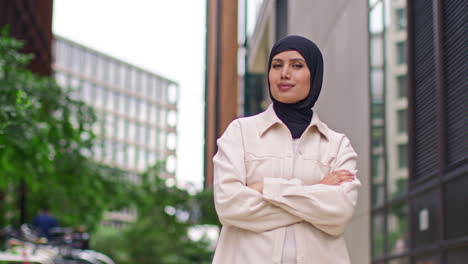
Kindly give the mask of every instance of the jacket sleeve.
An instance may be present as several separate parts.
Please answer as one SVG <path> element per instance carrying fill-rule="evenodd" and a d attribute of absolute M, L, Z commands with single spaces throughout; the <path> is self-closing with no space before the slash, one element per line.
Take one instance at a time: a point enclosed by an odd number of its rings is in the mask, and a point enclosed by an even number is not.
<path fill-rule="evenodd" d="M 359 180 L 356 178 L 351 182 L 344 183 L 338 186 L 321 184 L 309 185 L 303 185 L 299 179 L 294 179 L 290 180 L 277 178 L 264 178 L 264 186 L 263 195 L 266 200 L 274 204 L 312 224 L 321 230 L 331 235 L 337 236 L 341 235 L 344 231 L 346 223 L 352 218 L 357 200 L 357 195 L 358 189 L 361 185 Z M 331 171 L 344 170 L 349 170 L 356 175 L 356 161 L 357 155 L 353 149 L 348 139 L 344 136 L 341 141 L 336 163 L 331 169 Z"/>
<path fill-rule="evenodd" d="M 217 140 L 218 147 L 218 151 L 213 159 L 214 165 L 214 198 L 215 206 L 220 222 L 224 225 L 230 225 L 255 232 L 262 232 L 278 228 L 303 221 L 300 217 L 296 216 L 265 200 L 260 193 L 246 186 L 246 177 L 244 159 L 244 150 L 240 125 L 238 120 L 234 120 L 229 126 L 221 138 Z"/>

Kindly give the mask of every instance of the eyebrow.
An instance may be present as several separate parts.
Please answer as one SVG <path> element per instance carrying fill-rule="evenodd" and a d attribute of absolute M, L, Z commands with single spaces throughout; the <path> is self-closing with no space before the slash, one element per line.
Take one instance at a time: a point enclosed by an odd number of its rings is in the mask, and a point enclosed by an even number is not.
<path fill-rule="evenodd" d="M 305 62 L 305 60 L 301 58 L 293 58 L 288 61 L 298 61 Z M 283 62 L 284 60 L 282 59 L 276 58 L 271 61 L 278 61 Z"/>

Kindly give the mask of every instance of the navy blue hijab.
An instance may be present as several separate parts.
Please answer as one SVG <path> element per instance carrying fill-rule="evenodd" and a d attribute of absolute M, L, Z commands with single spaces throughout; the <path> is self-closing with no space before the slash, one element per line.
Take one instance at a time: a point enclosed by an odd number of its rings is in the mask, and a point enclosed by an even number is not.
<path fill-rule="evenodd" d="M 287 126 L 291 133 L 293 138 L 299 138 L 311 122 L 313 113 L 312 108 L 317 100 L 321 90 L 323 78 L 323 60 L 321 52 L 317 45 L 310 40 L 301 36 L 292 35 L 283 38 L 276 42 L 270 53 L 268 65 L 268 74 L 270 70 L 273 57 L 278 54 L 285 51 L 294 50 L 298 52 L 303 56 L 310 71 L 311 79 L 310 85 L 311 85 L 309 93 L 307 97 L 300 101 L 295 103 L 283 103 L 273 98 L 269 81 L 268 82 L 270 97 L 273 102 L 273 107 L 278 118 Z"/>

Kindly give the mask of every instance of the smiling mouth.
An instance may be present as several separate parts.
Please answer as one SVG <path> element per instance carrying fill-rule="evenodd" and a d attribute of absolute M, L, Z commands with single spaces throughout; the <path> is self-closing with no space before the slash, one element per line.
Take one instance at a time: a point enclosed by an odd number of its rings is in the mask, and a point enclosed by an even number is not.
<path fill-rule="evenodd" d="M 279 90 L 282 91 L 287 91 L 294 87 L 294 85 L 290 84 L 282 84 L 278 85 Z"/>

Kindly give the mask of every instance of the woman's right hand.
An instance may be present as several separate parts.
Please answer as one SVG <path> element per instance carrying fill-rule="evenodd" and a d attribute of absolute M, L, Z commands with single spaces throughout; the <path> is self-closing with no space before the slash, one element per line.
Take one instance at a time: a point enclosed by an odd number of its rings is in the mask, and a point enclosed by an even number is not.
<path fill-rule="evenodd" d="M 354 180 L 355 176 L 354 174 L 347 170 L 340 170 L 332 172 L 323 178 L 319 183 L 320 184 L 333 185 L 339 185 L 345 182 L 350 182 Z"/>

